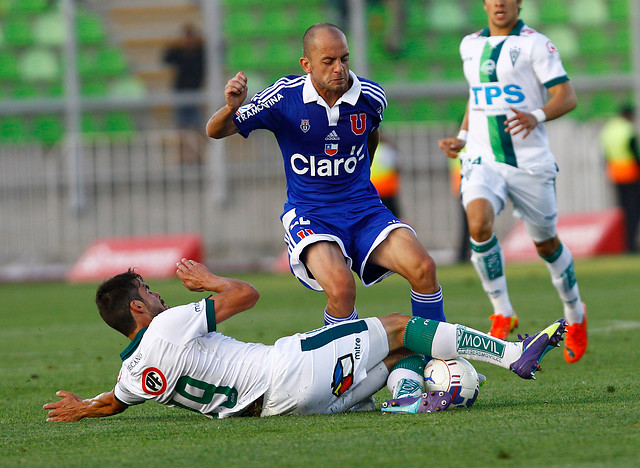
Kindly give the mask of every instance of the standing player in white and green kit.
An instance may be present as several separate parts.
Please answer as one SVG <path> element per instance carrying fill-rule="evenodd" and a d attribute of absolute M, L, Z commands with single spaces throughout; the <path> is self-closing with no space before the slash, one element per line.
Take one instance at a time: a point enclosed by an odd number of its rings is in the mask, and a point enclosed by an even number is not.
<path fill-rule="evenodd" d="M 461 195 L 468 219 L 472 254 L 471 260 L 493 305 L 491 335 L 503 339 L 517 326 L 518 320 L 509 298 L 504 270 L 504 256 L 493 229 L 495 216 L 501 212 L 509 198 L 513 202 L 516 216 L 523 218 L 528 233 L 549 270 L 552 281 L 564 304 L 564 313 L 568 324 L 564 358 L 570 363 L 578 361 L 586 351 L 587 341 L 585 305 L 581 300 L 574 270 L 572 253 L 560 241 L 557 235 L 557 204 L 555 186 L 557 168 L 543 123 L 564 115 L 576 107 L 577 99 L 563 66 L 557 49 L 547 37 L 525 25 L 518 17 L 523 0 L 483 0 L 488 19 L 488 27 L 465 37 L 461 42 L 460 51 L 465 75 L 470 87 L 467 109 L 458 136 L 441 139 L 439 143 L 449 158 L 455 158 L 466 145 L 462 163 Z"/>

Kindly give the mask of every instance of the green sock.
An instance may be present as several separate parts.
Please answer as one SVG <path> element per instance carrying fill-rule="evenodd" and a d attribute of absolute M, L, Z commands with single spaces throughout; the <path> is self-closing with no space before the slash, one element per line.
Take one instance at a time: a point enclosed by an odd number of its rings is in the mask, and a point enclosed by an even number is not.
<path fill-rule="evenodd" d="M 432 345 L 435 334 L 440 322 L 427 319 L 423 319 L 419 317 L 414 317 L 406 324 L 404 339 L 404 346 L 412 351 L 428 356 L 432 356 Z"/>

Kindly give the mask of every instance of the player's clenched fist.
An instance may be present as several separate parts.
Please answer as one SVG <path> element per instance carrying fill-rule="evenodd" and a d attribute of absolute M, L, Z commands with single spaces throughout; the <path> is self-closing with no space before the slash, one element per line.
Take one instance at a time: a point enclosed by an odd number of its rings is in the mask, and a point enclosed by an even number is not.
<path fill-rule="evenodd" d="M 231 107 L 235 109 L 240 107 L 246 98 L 247 94 L 247 76 L 242 72 L 238 72 L 233 78 L 228 81 L 225 87 L 225 99 L 227 104 Z"/>

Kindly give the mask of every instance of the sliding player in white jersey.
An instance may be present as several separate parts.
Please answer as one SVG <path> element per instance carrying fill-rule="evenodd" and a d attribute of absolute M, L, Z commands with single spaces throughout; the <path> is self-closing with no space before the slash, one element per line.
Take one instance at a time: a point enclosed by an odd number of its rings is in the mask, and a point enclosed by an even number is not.
<path fill-rule="evenodd" d="M 581 300 L 570 251 L 560 241 L 557 235 L 557 205 L 555 187 L 557 168 L 543 123 L 561 116 L 575 108 L 577 101 L 555 46 L 547 37 L 528 27 L 518 18 L 522 0 L 483 0 L 488 17 L 488 27 L 463 38 L 460 48 L 465 77 L 469 84 L 469 98 L 466 112 L 458 136 L 441 139 L 439 145 L 450 158 L 462 157 L 461 195 L 468 219 L 473 263 L 494 309 L 490 334 L 504 339 L 519 322 L 509 298 L 504 270 L 504 256 L 493 230 L 494 219 L 503 209 L 508 199 L 512 200 L 516 215 L 522 218 L 540 256 L 545 260 L 553 283 L 562 299 L 568 328 L 564 358 L 569 362 L 577 362 L 585 352 L 587 343 L 585 306 Z M 466 144 L 466 152 L 460 152 Z"/>
<path fill-rule="evenodd" d="M 445 321 L 441 289 L 436 277 L 435 263 L 410 226 L 397 219 L 382 203 L 370 179 L 370 166 L 379 138 L 378 129 L 387 103 L 384 91 L 378 84 L 357 76 L 349 70 L 349 50 L 346 38 L 340 29 L 330 24 L 317 24 L 308 29 L 303 38 L 303 57 L 299 60 L 306 76 L 287 76 L 254 96 L 249 104 L 242 106 L 247 94 L 247 76 L 240 71 L 225 87 L 226 104 L 213 115 L 207 125 L 207 136 L 220 139 L 238 132 L 246 138 L 254 129 L 266 129 L 274 133 L 282 153 L 287 184 L 287 198 L 282 217 L 291 271 L 306 287 L 326 293 L 325 324 L 358 318 L 355 308 L 356 285 L 351 268 L 367 287 L 395 272 L 406 278 L 411 286 L 410 298 L 414 315 Z"/>
<path fill-rule="evenodd" d="M 564 320 L 560 319 L 541 332 L 518 343 L 506 342 L 463 326 L 398 314 L 345 322 L 277 340 L 273 346 L 241 342 L 216 332 L 217 324 L 253 306 L 260 295 L 249 283 L 212 274 L 201 264 L 184 258 L 177 266 L 177 274 L 191 291 L 210 291 L 218 293 L 198 302 L 171 308 L 132 270 L 109 279 L 100 285 L 96 294 L 98 310 L 106 323 L 132 340 L 121 356 L 122 365 L 115 389 L 87 400 L 64 390 L 56 393 L 63 399 L 44 405 L 50 421 L 76 421 L 86 417 L 104 417 L 120 413 L 130 406 L 150 400 L 169 406 L 184 408 L 215 418 L 238 416 L 266 416 L 284 414 L 312 414 L 345 412 L 361 401 L 369 398 L 387 383 L 395 398 L 382 410 L 390 412 L 427 412 L 445 410 L 451 402 L 451 396 L 443 392 L 422 393 L 424 354 L 444 359 L 463 357 L 488 362 L 511 370 L 524 379 L 532 379 L 542 357 L 562 340 Z M 401 393 L 411 386 L 403 382 L 408 376 L 414 383 L 411 396 Z M 412 359 L 416 366 L 407 365 Z"/>

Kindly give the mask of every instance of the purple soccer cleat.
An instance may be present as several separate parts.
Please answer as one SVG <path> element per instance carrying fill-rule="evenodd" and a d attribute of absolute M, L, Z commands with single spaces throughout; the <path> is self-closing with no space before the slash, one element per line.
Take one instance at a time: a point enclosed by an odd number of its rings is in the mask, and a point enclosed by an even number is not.
<path fill-rule="evenodd" d="M 535 379 L 535 373 L 539 368 L 539 364 L 542 358 L 547 352 L 555 347 L 558 347 L 563 339 L 562 335 L 565 331 L 565 319 L 559 319 L 542 331 L 532 336 L 525 335 L 524 339 L 519 335 L 523 345 L 523 349 L 521 357 L 510 365 L 510 369 L 522 378 L 527 379 Z"/>
<path fill-rule="evenodd" d="M 420 397 L 408 397 L 389 400 L 382 403 L 381 411 L 384 413 L 407 413 L 411 414 L 443 411 L 449 407 L 452 398 L 449 393 L 442 391 L 432 391 L 423 393 Z"/>

